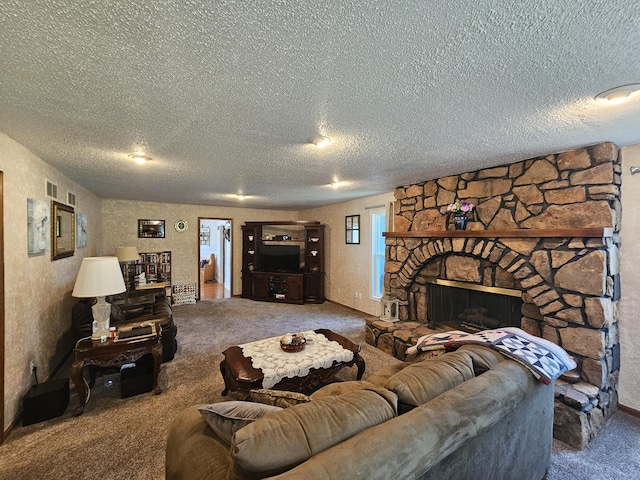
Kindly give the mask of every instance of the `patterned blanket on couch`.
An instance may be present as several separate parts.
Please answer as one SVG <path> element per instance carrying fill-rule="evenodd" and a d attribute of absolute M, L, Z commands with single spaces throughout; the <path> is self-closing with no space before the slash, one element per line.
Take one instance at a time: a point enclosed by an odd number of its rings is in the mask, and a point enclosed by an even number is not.
<path fill-rule="evenodd" d="M 454 350 L 465 344 L 479 344 L 492 348 L 528 368 L 537 379 L 546 384 L 550 383 L 566 371 L 573 370 L 577 366 L 574 360 L 567 354 L 565 350 L 549 341 L 529 334 L 518 328 L 508 327 L 500 329 L 487 330 L 476 333 L 471 333 L 460 331 L 451 331 L 426 335 L 420 338 L 416 345 L 407 349 L 407 354 L 415 354 L 422 351 L 444 350 L 449 351 Z"/>

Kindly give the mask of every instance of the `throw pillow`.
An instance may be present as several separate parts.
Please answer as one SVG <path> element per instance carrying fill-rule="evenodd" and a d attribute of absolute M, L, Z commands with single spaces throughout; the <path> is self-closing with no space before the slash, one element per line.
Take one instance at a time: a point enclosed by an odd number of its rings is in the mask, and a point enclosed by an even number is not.
<path fill-rule="evenodd" d="M 266 389 L 252 389 L 247 397 L 248 401 L 285 408 L 301 403 L 309 402 L 311 398 L 304 394 L 295 392 Z"/>
<path fill-rule="evenodd" d="M 228 401 L 203 406 L 198 409 L 209 426 L 220 439 L 228 445 L 231 443 L 231 439 L 236 431 L 269 413 L 277 412 L 282 410 L 282 408 L 274 406 L 242 401 Z"/>

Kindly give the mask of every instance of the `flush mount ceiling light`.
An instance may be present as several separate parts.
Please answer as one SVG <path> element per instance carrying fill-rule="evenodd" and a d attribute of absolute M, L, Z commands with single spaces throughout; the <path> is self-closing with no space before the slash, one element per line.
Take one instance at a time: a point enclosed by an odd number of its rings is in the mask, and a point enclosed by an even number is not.
<path fill-rule="evenodd" d="M 620 104 L 626 101 L 633 94 L 640 89 L 640 84 L 629 84 L 627 85 L 619 86 L 606 91 L 601 93 L 596 96 L 596 100 L 602 100 L 606 101 L 611 104 Z"/>
<path fill-rule="evenodd" d="M 322 148 L 329 144 L 330 143 L 330 139 L 328 137 L 320 135 L 315 135 L 317 136 L 308 137 L 307 142 L 308 143 L 314 144 L 317 148 Z"/>
<path fill-rule="evenodd" d="M 146 163 L 146 162 L 151 160 L 151 158 L 147 156 L 140 154 L 132 154 L 128 155 L 128 157 L 133 159 L 137 164 L 141 165 Z"/>

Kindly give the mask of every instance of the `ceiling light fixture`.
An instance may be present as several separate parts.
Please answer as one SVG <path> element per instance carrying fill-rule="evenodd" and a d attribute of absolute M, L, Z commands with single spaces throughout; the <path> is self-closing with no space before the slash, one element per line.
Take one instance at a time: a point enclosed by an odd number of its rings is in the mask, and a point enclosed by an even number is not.
<path fill-rule="evenodd" d="M 151 158 L 147 156 L 140 154 L 129 154 L 131 155 L 127 155 L 134 160 L 137 164 L 142 165 L 151 160 Z"/>
<path fill-rule="evenodd" d="M 330 139 L 328 137 L 320 135 L 315 135 L 317 136 L 308 137 L 307 142 L 308 143 L 314 144 L 317 148 L 322 148 L 329 144 L 330 143 Z"/>
<path fill-rule="evenodd" d="M 606 91 L 601 93 L 596 96 L 596 100 L 602 100 L 606 101 L 611 104 L 615 105 L 620 104 L 628 100 L 631 95 L 640 90 L 640 84 L 629 84 L 627 85 L 619 86 Z"/>

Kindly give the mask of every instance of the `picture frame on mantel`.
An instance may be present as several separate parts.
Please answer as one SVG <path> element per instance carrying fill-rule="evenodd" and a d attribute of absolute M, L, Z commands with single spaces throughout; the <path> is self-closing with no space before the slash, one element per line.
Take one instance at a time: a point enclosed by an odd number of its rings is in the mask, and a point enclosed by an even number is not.
<path fill-rule="evenodd" d="M 346 244 L 360 244 L 360 215 L 349 215 L 345 217 L 345 240 Z"/>
<path fill-rule="evenodd" d="M 165 238 L 165 220 L 160 220 L 138 219 L 138 238 Z"/>

